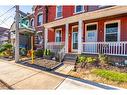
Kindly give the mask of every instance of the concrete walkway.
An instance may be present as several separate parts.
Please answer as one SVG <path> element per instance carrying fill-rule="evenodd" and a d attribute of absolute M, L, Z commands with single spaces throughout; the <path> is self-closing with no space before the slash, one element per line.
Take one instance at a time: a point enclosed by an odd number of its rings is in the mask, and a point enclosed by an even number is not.
<path fill-rule="evenodd" d="M 88 89 L 104 89 L 104 88 L 100 86 L 100 87 L 97 85 L 92 85 L 94 84 L 87 82 L 89 83 L 79 80 L 78 81 L 76 77 L 74 80 L 74 78 L 67 76 L 63 76 L 57 72 L 48 72 L 41 70 L 33 68 L 19 64 L 17 64 L 12 61 L 5 61 L 0 59 L 0 79 L 4 81 L 6 83 L 11 87 L 14 89 L 45 89 L 49 90 L 54 89 L 60 90 L 58 89 L 85 89 L 83 90 Z M 109 87 L 109 88 L 113 89 L 110 87 Z"/>

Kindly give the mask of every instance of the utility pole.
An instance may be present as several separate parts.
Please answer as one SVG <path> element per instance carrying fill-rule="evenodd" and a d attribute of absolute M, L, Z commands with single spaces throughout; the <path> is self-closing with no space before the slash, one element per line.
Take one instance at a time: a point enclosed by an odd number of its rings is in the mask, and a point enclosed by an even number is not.
<path fill-rule="evenodd" d="M 15 8 L 16 8 L 16 12 L 15 23 L 16 26 L 14 27 L 16 28 L 15 32 L 16 36 L 15 41 L 15 62 L 18 62 L 19 60 L 19 5 L 16 5 Z"/>

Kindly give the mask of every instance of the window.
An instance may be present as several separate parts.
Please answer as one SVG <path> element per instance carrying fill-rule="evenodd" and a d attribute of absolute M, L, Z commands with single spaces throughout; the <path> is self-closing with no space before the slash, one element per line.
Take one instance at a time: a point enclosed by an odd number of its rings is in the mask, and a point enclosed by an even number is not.
<path fill-rule="evenodd" d="M 37 17 L 37 24 L 38 26 L 42 25 L 43 21 L 43 15 L 41 14 L 40 13 Z"/>
<path fill-rule="evenodd" d="M 91 25 L 87 25 L 87 31 L 97 30 L 97 25 L 95 24 Z"/>
<path fill-rule="evenodd" d="M 34 21 L 35 20 L 31 19 L 30 26 L 34 27 L 32 26 L 34 26 Z"/>
<path fill-rule="evenodd" d="M 61 42 L 62 35 L 61 34 L 61 30 L 59 29 L 60 30 L 56 30 L 56 42 Z"/>
<path fill-rule="evenodd" d="M 118 41 L 118 23 L 109 23 L 111 24 L 106 24 L 106 36 L 105 34 L 106 38 L 105 36 L 106 40 L 105 38 L 106 42 L 117 41 Z"/>
<path fill-rule="evenodd" d="M 75 6 L 75 13 L 79 13 L 84 11 L 84 7 L 83 9 L 84 6 L 78 5 L 79 6 Z"/>
<path fill-rule="evenodd" d="M 56 9 L 56 18 L 58 18 L 62 17 L 62 6 L 57 6 Z"/>

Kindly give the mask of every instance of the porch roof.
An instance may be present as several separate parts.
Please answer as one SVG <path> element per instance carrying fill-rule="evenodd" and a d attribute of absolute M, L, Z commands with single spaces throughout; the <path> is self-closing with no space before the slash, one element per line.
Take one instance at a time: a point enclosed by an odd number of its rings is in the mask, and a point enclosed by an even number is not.
<path fill-rule="evenodd" d="M 127 6 L 111 6 L 113 7 L 109 7 L 107 8 L 101 9 L 94 11 L 84 13 L 73 16 L 58 20 L 44 24 L 42 25 L 46 28 L 54 27 L 58 26 L 63 25 L 67 23 L 71 23 L 78 22 L 80 20 L 85 20 L 98 19 L 99 18 L 111 16 L 120 14 L 127 13 Z"/>
<path fill-rule="evenodd" d="M 26 33 L 34 34 L 34 31 L 36 31 L 31 29 L 27 28 L 29 29 L 25 28 L 19 28 L 19 33 L 23 33 L 28 32 Z"/>

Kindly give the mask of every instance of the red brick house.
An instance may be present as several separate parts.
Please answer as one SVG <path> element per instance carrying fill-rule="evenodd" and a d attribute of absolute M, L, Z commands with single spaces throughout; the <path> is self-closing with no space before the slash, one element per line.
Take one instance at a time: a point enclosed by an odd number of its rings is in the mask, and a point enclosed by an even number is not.
<path fill-rule="evenodd" d="M 127 56 L 127 7 L 125 6 L 48 6 L 48 22 L 42 25 L 45 27 L 45 48 L 52 49 L 50 50 L 55 50 L 62 46 L 61 50 L 65 50 L 65 53 L 71 53 L 82 54 L 80 53 L 95 54 L 103 53 L 105 54 L 112 55 Z"/>
<path fill-rule="evenodd" d="M 41 6 L 37 5 L 38 6 L 33 6 L 33 12 L 34 18 L 31 19 L 31 23 L 35 24 L 34 25 L 35 31 L 36 31 L 35 38 L 35 46 L 36 48 L 40 48 L 43 49 L 44 47 L 44 29 L 43 24 L 46 23 L 46 7 L 45 6 Z"/>

